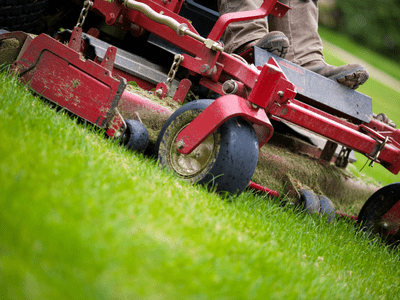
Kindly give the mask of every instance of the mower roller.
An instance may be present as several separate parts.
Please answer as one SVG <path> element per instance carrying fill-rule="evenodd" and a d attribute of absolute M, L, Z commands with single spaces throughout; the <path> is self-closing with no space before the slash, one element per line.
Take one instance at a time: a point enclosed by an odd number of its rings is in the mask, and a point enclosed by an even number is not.
<path fill-rule="evenodd" d="M 114 0 L 86 0 L 81 8 L 78 23 L 73 29 L 61 32 L 54 38 L 44 33 L 34 37 L 22 32 L 8 32 L 0 35 L 0 42 L 15 41 L 17 45 L 11 49 L 0 49 L 2 63 L 11 64 L 11 71 L 19 76 L 20 80 L 36 93 L 101 128 L 112 138 L 118 138 L 130 148 L 139 151 L 146 150 L 149 140 L 144 119 L 162 120 L 161 130 L 153 146 L 160 164 L 172 169 L 179 177 L 187 181 L 212 186 L 220 193 L 224 192 L 239 195 L 247 186 L 277 196 L 276 192 L 250 181 L 257 165 L 259 149 L 269 141 L 275 132 L 272 122 L 283 122 L 296 125 L 323 137 L 329 141 L 320 158 L 330 162 L 333 156 L 332 148 L 338 143 L 348 150 L 336 161 L 340 166 L 347 165 L 350 149 L 362 153 L 374 163 L 378 163 L 396 175 L 400 170 L 400 131 L 387 119 L 373 118 L 371 98 L 305 69 L 256 47 L 251 48 L 240 55 L 226 53 L 220 39 L 229 23 L 266 17 L 270 14 L 281 18 L 290 8 L 274 0 L 265 0 L 258 10 L 225 14 L 219 17 L 215 11 L 192 0 Z M 399 182 L 385 187 L 371 196 L 362 210 L 360 218 L 365 226 L 392 236 L 398 235 L 400 215 Z M 308 213 L 321 212 L 332 218 L 332 202 L 324 196 L 316 196 L 310 191 L 301 190 L 296 192 Z M 161 101 L 170 94 L 179 109 L 169 108 L 127 89 L 127 82 L 133 82 L 140 87 L 155 94 Z M 125 45 L 126 39 L 115 39 L 118 48 L 109 43 L 110 37 L 130 35 L 131 45 Z M 185 100 L 193 91 L 205 99 L 192 101 Z M 83 33 L 83 26 L 89 22 L 89 26 Z M 90 23 L 90 18 L 101 21 Z M 385 230 L 375 229 L 382 225 Z M 193 27 L 198 26 L 201 34 Z M 108 37 L 103 41 L 100 36 Z"/>

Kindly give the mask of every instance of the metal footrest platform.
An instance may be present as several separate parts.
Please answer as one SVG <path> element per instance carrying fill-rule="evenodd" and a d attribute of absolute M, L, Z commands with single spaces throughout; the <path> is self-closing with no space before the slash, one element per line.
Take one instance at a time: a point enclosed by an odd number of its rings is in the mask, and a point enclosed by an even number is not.
<path fill-rule="evenodd" d="M 268 52 L 258 47 L 254 47 L 254 64 L 257 66 L 264 66 L 272 56 L 276 60 L 288 79 L 296 86 L 297 94 L 296 99 L 329 113 L 347 119 L 353 123 L 358 124 L 363 122 L 367 123 L 373 118 L 372 105 L 372 101 L 370 97 L 348 88 L 334 81 L 279 57 Z"/>

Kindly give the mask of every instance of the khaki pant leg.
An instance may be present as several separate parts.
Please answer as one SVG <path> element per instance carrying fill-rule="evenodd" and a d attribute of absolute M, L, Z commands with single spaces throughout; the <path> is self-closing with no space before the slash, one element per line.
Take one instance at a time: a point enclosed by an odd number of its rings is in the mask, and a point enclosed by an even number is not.
<path fill-rule="evenodd" d="M 251 21 L 236 22 L 229 25 L 222 36 L 222 39 L 225 45 L 224 47 L 226 52 L 231 53 L 241 46 L 248 43 L 261 38 L 265 36 L 268 32 L 268 27 L 266 19 L 259 19 Z M 218 0 L 218 7 L 220 15 L 227 13 L 243 11 L 248 11 L 258 9 L 261 5 L 263 1 L 261 0 Z"/>
<path fill-rule="evenodd" d="M 280 2 L 293 8 L 282 18 L 277 18 L 273 16 L 269 16 L 268 21 L 270 31 L 281 31 L 289 38 L 290 44 L 289 51 L 285 58 L 297 64 L 302 65 L 308 62 L 316 60 L 323 60 L 322 48 L 322 42 L 318 32 L 318 0 L 280 0 Z"/>

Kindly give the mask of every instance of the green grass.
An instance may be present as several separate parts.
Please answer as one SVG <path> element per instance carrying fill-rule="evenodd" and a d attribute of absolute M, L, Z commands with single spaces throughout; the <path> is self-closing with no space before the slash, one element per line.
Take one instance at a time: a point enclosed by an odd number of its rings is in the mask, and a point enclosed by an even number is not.
<path fill-rule="evenodd" d="M 125 150 L 91 128 L 79 123 L 63 112 L 57 112 L 39 99 L 34 97 L 14 80 L 0 74 L 0 117 L 2 121 L 0 148 L 0 299 L 7 299 L 239 299 L 399 299 L 400 291 L 398 280 L 400 273 L 399 253 L 380 244 L 379 240 L 365 237 L 352 223 L 342 220 L 329 225 L 321 218 L 309 216 L 270 200 L 248 193 L 232 199 L 222 199 L 200 187 L 191 187 L 158 167 L 155 162 Z"/>
<path fill-rule="evenodd" d="M 384 113 L 399 126 L 400 124 L 400 92 L 386 86 L 374 78 L 370 78 L 367 82 L 358 89 L 358 91 L 371 97 L 373 106 L 373 113 Z M 348 39 L 328 30 L 321 28 L 321 36 L 330 42 L 348 51 L 366 61 L 372 65 L 400 80 L 400 65 L 389 61 L 385 58 L 379 55 L 361 47 L 355 44 Z M 395 175 L 391 173 L 379 164 L 375 164 L 373 168 L 367 166 L 363 167 L 367 161 L 366 157 L 356 152 L 357 161 L 354 165 L 359 172 L 362 168 L 362 173 L 373 178 L 384 185 L 400 181 L 400 175 Z M 327 63 L 338 66 L 346 64 L 346 62 L 337 57 L 334 53 L 330 53 L 325 50 L 324 55 Z"/>

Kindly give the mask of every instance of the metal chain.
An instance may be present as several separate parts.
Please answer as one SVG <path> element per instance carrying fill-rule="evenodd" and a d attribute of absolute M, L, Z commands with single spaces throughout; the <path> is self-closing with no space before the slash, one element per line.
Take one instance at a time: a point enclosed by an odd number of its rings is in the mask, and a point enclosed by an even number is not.
<path fill-rule="evenodd" d="M 178 69 L 180 65 L 184 58 L 183 55 L 176 54 L 174 57 L 174 61 L 168 74 L 166 82 L 168 85 L 170 89 L 172 85 L 172 83 L 176 75 Z"/>
<path fill-rule="evenodd" d="M 84 3 L 83 8 L 81 12 L 76 26 L 82 28 L 83 25 L 90 9 L 93 5 L 93 1 L 89 0 L 86 0 Z"/>

